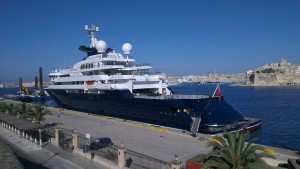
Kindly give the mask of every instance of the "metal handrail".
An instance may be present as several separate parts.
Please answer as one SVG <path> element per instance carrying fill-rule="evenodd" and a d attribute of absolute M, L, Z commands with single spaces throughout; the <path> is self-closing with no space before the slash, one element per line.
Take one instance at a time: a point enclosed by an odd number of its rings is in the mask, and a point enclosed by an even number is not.
<path fill-rule="evenodd" d="M 145 99 L 155 99 L 160 100 L 177 99 L 206 99 L 211 97 L 207 95 L 190 95 L 178 94 L 174 94 L 172 95 L 160 95 L 156 96 L 140 95 L 134 95 L 134 98 Z"/>

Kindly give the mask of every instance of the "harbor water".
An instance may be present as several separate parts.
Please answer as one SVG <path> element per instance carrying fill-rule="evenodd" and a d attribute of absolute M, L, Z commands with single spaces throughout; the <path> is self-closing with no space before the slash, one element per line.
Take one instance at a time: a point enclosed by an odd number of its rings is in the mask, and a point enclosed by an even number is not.
<path fill-rule="evenodd" d="M 256 142 L 260 144 L 295 150 L 300 152 L 300 131 L 299 133 L 300 125 L 299 118 L 300 120 L 300 86 L 272 87 L 234 87 L 227 85 L 221 85 L 221 93 L 226 101 L 245 117 L 251 117 L 260 119 L 263 121 L 261 129 L 253 133 L 258 139 Z M 213 94 L 217 84 L 210 84 L 208 85 L 181 85 L 172 87 L 173 91 L 180 93 L 209 93 Z"/>
<path fill-rule="evenodd" d="M 245 117 L 252 117 L 261 119 L 263 121 L 261 129 L 253 133 L 253 137 L 257 137 L 258 139 L 257 143 L 300 151 L 300 145 L 298 144 L 300 140 L 300 121 L 299 123 L 300 115 L 300 86 L 276 87 L 234 87 L 223 84 L 221 86 L 221 93 L 226 101 Z M 197 94 L 208 93 L 213 94 L 217 84 L 209 84 L 207 85 L 185 85 L 171 86 L 172 91 L 176 93 Z M 0 88 L 0 95 L 7 94 L 16 94 L 18 88 Z M 57 107 L 57 105 L 53 99 L 49 98 L 45 100 L 36 102 L 47 106 Z"/>

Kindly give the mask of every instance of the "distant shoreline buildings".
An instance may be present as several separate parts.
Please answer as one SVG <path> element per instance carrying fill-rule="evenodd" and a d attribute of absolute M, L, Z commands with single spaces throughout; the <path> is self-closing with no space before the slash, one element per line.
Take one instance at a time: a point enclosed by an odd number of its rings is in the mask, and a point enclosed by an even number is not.
<path fill-rule="evenodd" d="M 218 73 L 219 74 L 194 75 L 182 76 L 178 77 L 174 76 L 168 76 L 167 78 L 169 85 L 186 84 L 195 84 L 218 83 L 230 83 L 237 84 L 234 86 L 254 86 L 252 87 L 261 86 L 279 86 L 296 85 L 300 85 L 300 64 L 294 64 L 288 63 L 286 59 L 281 59 L 279 63 L 271 63 L 255 69 L 253 70 L 249 70 L 245 73 L 226 74 L 222 74 Z M 19 87 L 18 84 L 14 84 L 10 83 L 11 84 L 0 84 L 0 88 Z M 23 87 L 34 87 L 36 82 L 30 82 L 28 83 L 23 83 Z M 44 87 L 50 85 L 46 82 L 44 82 Z"/>
<path fill-rule="evenodd" d="M 171 76 L 167 77 L 167 81 L 168 80 L 170 85 L 185 84 L 197 84 L 216 83 L 245 83 L 245 73 L 226 74 L 221 74 L 217 73 L 219 74 L 215 74 L 197 75 L 192 75 L 177 77 L 173 77 Z"/>
<path fill-rule="evenodd" d="M 0 84 L 0 88 L 8 88 L 19 87 L 19 84 L 15 83 L 3 83 L 5 84 Z M 22 83 L 22 86 L 25 87 L 35 87 L 35 82 L 30 82 L 26 83 Z M 45 87 L 46 87 L 50 84 L 48 82 L 44 82 L 43 85 Z"/>

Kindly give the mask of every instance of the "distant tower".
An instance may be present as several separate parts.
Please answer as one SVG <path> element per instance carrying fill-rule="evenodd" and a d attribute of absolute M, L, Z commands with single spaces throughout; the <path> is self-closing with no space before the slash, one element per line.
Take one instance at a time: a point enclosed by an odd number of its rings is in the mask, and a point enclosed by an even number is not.
<path fill-rule="evenodd" d="M 43 84 L 43 74 L 42 67 L 39 68 L 39 73 L 40 87 L 40 95 L 44 95 Z"/>
<path fill-rule="evenodd" d="M 22 92 L 23 90 L 22 81 L 22 77 L 20 77 L 19 80 L 19 91 Z"/>
<path fill-rule="evenodd" d="M 95 32 L 99 32 L 99 27 L 97 27 L 94 25 L 92 25 L 90 29 L 87 24 L 86 26 L 85 24 L 85 29 L 88 33 L 90 38 L 90 48 L 95 48 L 96 46 L 97 40 L 95 36 Z"/>
<path fill-rule="evenodd" d="M 282 58 L 279 63 L 278 65 L 281 66 L 286 66 L 288 64 L 286 59 Z"/>

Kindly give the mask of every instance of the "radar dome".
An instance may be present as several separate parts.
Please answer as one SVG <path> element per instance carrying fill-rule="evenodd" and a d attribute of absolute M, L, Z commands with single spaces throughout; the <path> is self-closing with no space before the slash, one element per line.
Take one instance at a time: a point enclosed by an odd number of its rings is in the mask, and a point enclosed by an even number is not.
<path fill-rule="evenodd" d="M 101 40 L 100 40 L 96 42 L 96 50 L 99 52 L 105 52 L 107 48 L 107 45 L 105 41 Z"/>
<path fill-rule="evenodd" d="M 130 54 L 132 50 L 132 45 L 129 43 L 124 43 L 122 47 L 122 49 L 125 55 L 126 54 Z"/>

